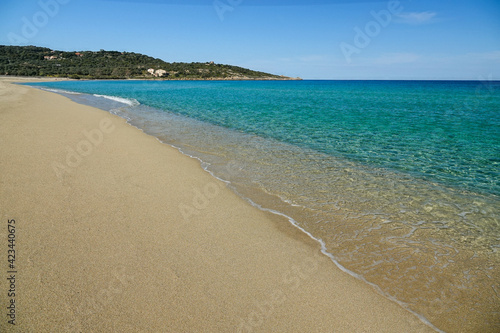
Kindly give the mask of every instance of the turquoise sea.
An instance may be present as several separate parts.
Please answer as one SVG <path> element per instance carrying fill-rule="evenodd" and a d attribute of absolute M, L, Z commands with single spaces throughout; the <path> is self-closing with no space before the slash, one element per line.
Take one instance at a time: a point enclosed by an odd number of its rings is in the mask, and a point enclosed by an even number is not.
<path fill-rule="evenodd" d="M 439 330 L 450 332 L 500 332 L 500 81 L 301 81 L 69 81 L 29 84 L 62 94 L 78 102 L 98 107 L 125 118 L 131 124 L 201 161 L 203 167 L 217 177 L 227 181 L 230 187 L 257 207 L 286 215 L 292 223 L 309 233 L 320 242 L 334 263 L 416 314 Z"/>

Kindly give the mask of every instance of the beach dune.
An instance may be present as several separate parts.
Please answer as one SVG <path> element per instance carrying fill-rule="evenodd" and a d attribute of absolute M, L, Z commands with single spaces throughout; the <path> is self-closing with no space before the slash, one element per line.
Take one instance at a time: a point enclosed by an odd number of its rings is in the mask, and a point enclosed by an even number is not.
<path fill-rule="evenodd" d="M 401 306 L 379 294 L 370 286 L 340 270 L 329 258 L 321 253 L 319 244 L 289 223 L 285 218 L 258 210 L 202 169 L 199 162 L 129 125 L 123 119 L 98 109 L 77 104 L 60 95 L 10 83 L 11 79 L 0 79 L 0 196 L 1 202 L 0 253 L 3 260 L 0 286 L 2 314 L 0 324 L 1 332 L 430 332 L 434 331 Z M 8 323 L 7 312 L 9 282 L 7 278 L 7 222 L 15 219 L 16 235 L 15 325 Z"/>

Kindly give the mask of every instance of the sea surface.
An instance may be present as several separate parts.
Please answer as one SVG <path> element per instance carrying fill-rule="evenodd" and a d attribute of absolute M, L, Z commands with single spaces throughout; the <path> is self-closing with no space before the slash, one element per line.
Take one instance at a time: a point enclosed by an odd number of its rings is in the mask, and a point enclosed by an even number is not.
<path fill-rule="evenodd" d="M 78 102 L 98 107 L 127 119 L 130 124 L 200 160 L 203 167 L 217 177 L 226 181 L 233 190 L 259 208 L 286 215 L 291 222 L 316 238 L 334 263 L 416 314 L 436 329 L 448 332 L 500 332 L 500 81 L 301 81 L 70 81 L 30 84 L 65 95 Z"/>

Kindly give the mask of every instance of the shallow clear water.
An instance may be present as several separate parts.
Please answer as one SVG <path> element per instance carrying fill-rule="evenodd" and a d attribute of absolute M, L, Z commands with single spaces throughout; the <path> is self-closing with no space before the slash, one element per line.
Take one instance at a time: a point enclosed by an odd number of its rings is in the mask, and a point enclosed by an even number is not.
<path fill-rule="evenodd" d="M 101 107 L 128 119 L 130 123 L 202 160 L 204 167 L 222 179 L 228 180 L 236 191 L 259 205 L 288 215 L 301 227 L 325 243 L 327 250 L 341 265 L 443 330 L 496 332 L 500 329 L 500 82 L 360 81 L 292 81 L 288 82 L 246 81 L 90 81 L 80 82 L 68 81 L 38 84 L 47 87 L 85 93 L 66 95 L 79 102 Z"/>

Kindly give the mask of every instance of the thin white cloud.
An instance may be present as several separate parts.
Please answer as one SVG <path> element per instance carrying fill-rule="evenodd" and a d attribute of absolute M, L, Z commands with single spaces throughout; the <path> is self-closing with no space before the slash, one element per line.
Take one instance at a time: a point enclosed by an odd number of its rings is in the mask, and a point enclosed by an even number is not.
<path fill-rule="evenodd" d="M 500 50 L 496 50 L 497 51 L 467 53 L 452 55 L 446 55 L 438 54 L 440 55 L 429 56 L 427 59 L 428 62 L 444 65 L 459 63 L 464 64 L 464 63 L 473 64 L 481 63 L 482 64 L 488 64 L 492 66 L 498 66 L 500 63 Z"/>
<path fill-rule="evenodd" d="M 415 62 L 421 58 L 420 55 L 412 53 L 387 53 L 373 60 L 373 64 L 380 65 L 406 64 Z"/>
<path fill-rule="evenodd" d="M 344 60 L 339 58 L 334 62 L 332 64 L 338 67 L 349 67 L 356 68 L 354 67 L 373 68 L 383 68 L 383 67 L 401 64 L 409 64 L 418 62 L 423 60 L 425 58 L 423 56 L 415 53 L 393 52 L 395 53 L 386 53 L 382 54 L 372 57 L 360 57 L 358 58 L 350 64 L 346 64 Z"/>
<path fill-rule="evenodd" d="M 308 55 L 297 58 L 302 62 L 312 63 L 319 62 L 323 62 L 327 60 L 327 56 L 323 55 Z"/>
<path fill-rule="evenodd" d="M 405 12 L 398 14 L 396 19 L 395 22 L 400 23 L 407 24 L 411 24 L 415 25 L 427 23 L 431 22 L 437 15 L 437 13 L 435 12 L 426 11 L 424 12 Z"/>
<path fill-rule="evenodd" d="M 500 63 L 500 51 L 491 51 L 493 52 L 475 53 L 470 53 L 466 55 L 466 57 L 478 60 L 486 61 L 490 61 Z"/>

